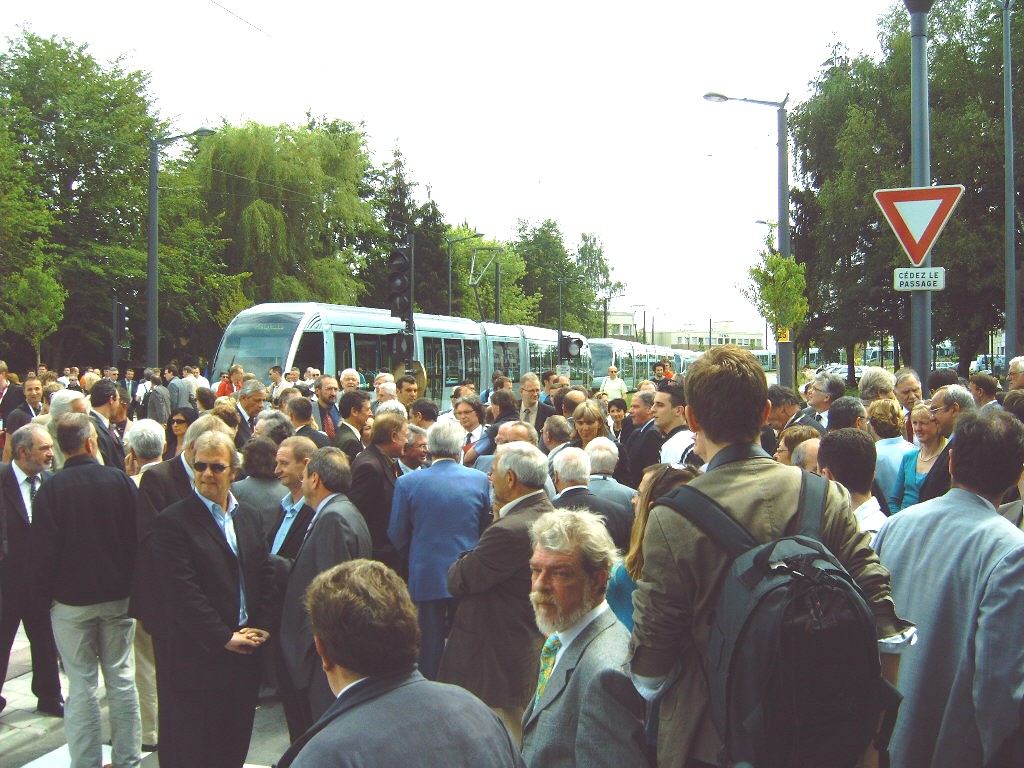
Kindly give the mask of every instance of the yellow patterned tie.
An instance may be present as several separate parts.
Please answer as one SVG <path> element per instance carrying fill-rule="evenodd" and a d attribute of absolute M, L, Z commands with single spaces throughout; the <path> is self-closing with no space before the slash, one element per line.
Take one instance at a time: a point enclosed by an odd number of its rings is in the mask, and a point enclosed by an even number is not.
<path fill-rule="evenodd" d="M 540 661 L 540 668 L 535 702 L 539 701 L 554 669 L 558 652 L 561 647 L 561 642 L 556 634 L 553 634 L 548 637 L 543 646 Z"/>

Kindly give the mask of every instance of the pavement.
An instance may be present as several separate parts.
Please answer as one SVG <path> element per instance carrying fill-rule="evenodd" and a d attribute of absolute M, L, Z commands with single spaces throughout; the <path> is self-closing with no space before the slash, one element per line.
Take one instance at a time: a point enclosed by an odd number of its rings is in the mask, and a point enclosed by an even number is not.
<path fill-rule="evenodd" d="M 8 672 L 2 693 L 8 702 L 0 717 L 0 768 L 68 768 L 70 760 L 64 735 L 63 720 L 36 712 L 36 698 L 31 692 L 31 668 L 29 643 L 21 627 L 12 649 Z M 281 705 L 276 698 L 260 695 L 246 766 L 257 768 L 270 766 L 281 757 L 290 742 Z M 104 741 L 109 741 L 110 735 L 107 708 L 101 673 L 100 691 Z M 159 764 L 157 752 L 145 755 L 141 765 L 147 768 L 156 768 Z M 67 680 L 62 671 L 61 678 L 63 694 L 68 695 Z M 104 746 L 104 761 L 110 761 L 110 746 Z"/>

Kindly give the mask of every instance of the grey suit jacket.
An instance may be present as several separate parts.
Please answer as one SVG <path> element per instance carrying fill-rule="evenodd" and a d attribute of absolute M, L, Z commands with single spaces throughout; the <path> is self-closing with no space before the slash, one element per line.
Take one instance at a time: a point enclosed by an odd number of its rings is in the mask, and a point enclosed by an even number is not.
<path fill-rule="evenodd" d="M 624 669 L 630 634 L 608 609 L 592 621 L 568 647 L 554 669 L 540 700 L 533 699 L 524 713 L 522 753 L 528 768 L 574 768 L 578 766 L 618 768 L 624 766 L 637 767 L 649 765 L 644 749 L 644 732 L 642 723 L 644 704 Z"/>
<path fill-rule="evenodd" d="M 290 677 L 295 688 L 299 690 L 308 689 L 315 675 L 322 675 L 319 658 L 315 652 L 310 618 L 301 601 L 306 589 L 316 575 L 337 564 L 359 558 L 370 558 L 372 550 L 369 531 L 361 514 L 344 494 L 339 494 L 329 501 L 314 519 L 312 527 L 297 555 L 288 579 L 281 616 L 280 647 Z M 321 713 L 312 713 L 316 717 Z"/>
<path fill-rule="evenodd" d="M 190 389 L 185 381 L 179 377 L 175 377 L 168 382 L 166 386 L 170 396 L 170 409 L 192 406 L 192 394 Z"/>
<path fill-rule="evenodd" d="M 232 483 L 231 491 L 238 501 L 251 507 L 259 514 L 264 531 L 275 531 L 275 525 L 281 513 L 281 501 L 290 491 L 275 478 L 258 478 L 250 476 Z"/>

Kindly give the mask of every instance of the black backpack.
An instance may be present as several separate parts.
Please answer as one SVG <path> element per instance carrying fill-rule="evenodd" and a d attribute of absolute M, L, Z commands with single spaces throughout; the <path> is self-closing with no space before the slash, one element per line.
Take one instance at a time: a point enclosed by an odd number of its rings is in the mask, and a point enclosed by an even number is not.
<path fill-rule="evenodd" d="M 842 768 L 855 765 L 873 739 L 882 766 L 888 765 L 888 744 L 902 697 L 881 675 L 874 616 L 856 582 L 820 541 L 827 480 L 803 471 L 798 511 L 785 537 L 760 544 L 720 506 L 695 488 L 683 485 L 656 502 L 675 509 L 719 546 L 732 561 L 710 620 L 710 638 L 704 663 L 711 716 L 723 742 L 722 766 L 750 765 L 756 768 Z"/>

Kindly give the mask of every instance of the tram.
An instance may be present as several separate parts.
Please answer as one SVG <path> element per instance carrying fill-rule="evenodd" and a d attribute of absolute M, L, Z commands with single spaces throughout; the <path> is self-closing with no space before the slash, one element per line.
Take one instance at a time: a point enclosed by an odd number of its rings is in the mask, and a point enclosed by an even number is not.
<path fill-rule="evenodd" d="M 687 368 L 701 353 L 613 338 L 589 339 L 589 344 L 594 374 L 591 383 L 592 387 L 599 388 L 607 377 L 607 369 L 614 364 L 617 368 L 619 376 L 625 383 L 629 391 L 634 391 L 642 380 L 654 378 L 653 368 L 656 363 L 669 362 L 675 374 L 684 374 Z"/>
<path fill-rule="evenodd" d="M 391 353 L 391 338 L 404 330 L 404 322 L 382 309 L 311 303 L 267 303 L 243 310 L 228 324 L 215 356 L 212 368 L 214 375 L 237 363 L 265 379 L 270 366 L 308 368 L 335 373 L 350 367 L 360 372 L 365 389 L 370 387 L 377 372 L 392 371 L 402 362 Z M 520 376 L 527 371 L 552 370 L 558 361 L 558 342 L 556 330 L 526 326 L 498 324 L 437 315 L 414 314 L 416 330 L 413 357 L 423 364 L 427 382 L 426 391 L 420 394 L 443 403 L 451 386 L 468 379 L 476 383 L 478 392 L 490 385 L 491 374 L 499 369 L 512 379 L 517 390 Z M 571 383 L 588 385 L 591 377 L 590 349 L 585 338 L 573 332 L 562 333 L 580 341 L 581 354 L 569 361 Z"/>

